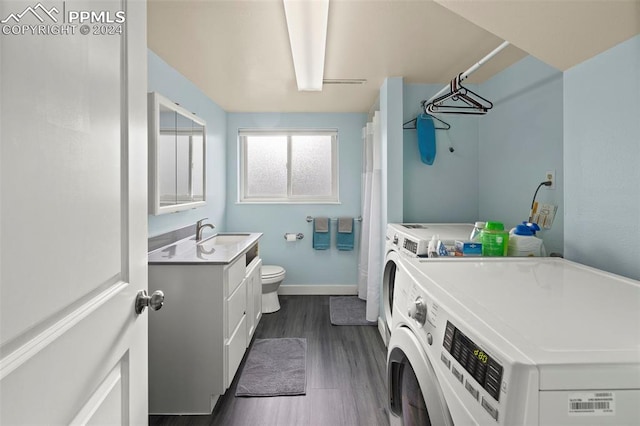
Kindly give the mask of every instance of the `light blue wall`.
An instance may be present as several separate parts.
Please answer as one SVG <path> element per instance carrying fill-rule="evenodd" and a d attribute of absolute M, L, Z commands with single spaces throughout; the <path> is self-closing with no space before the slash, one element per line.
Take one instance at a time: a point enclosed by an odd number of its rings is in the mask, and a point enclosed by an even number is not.
<path fill-rule="evenodd" d="M 265 233 L 260 242 L 260 254 L 265 264 L 275 264 L 284 267 L 288 271 L 283 285 L 314 284 L 344 284 L 353 285 L 357 283 L 357 273 L 359 222 L 356 222 L 356 251 L 338 251 L 335 247 L 335 232 L 336 222 L 332 222 L 332 246 L 331 250 L 317 251 L 312 249 L 312 224 L 305 221 L 306 216 L 327 216 L 332 217 L 361 215 L 362 129 L 366 123 L 366 114 L 350 113 L 227 113 L 227 179 L 228 183 L 227 204 L 227 227 L 229 231 L 248 231 Z M 338 128 L 339 170 L 339 192 L 341 204 L 336 205 L 304 204 L 238 204 L 238 129 L 274 129 L 279 128 Z M 297 242 L 285 242 L 284 233 L 304 233 L 304 239 Z"/>
<path fill-rule="evenodd" d="M 565 204 L 567 222 L 565 226 L 565 254 L 567 258 L 602 269 L 640 280 L 639 244 L 640 233 L 640 36 L 637 36 L 593 58 L 570 69 L 564 73 L 564 140 Z"/>
<path fill-rule="evenodd" d="M 421 163 L 416 130 L 404 130 L 403 162 L 404 222 L 474 222 L 478 216 L 478 135 L 477 118 L 472 116 L 442 115 L 441 117 L 451 125 L 450 131 L 436 130 L 436 157 L 432 166 Z M 408 84 L 404 86 L 404 106 L 403 123 L 413 119 L 421 112 L 420 103 L 442 89 L 443 85 Z M 454 148 L 453 154 L 449 150 L 450 146 Z"/>
<path fill-rule="evenodd" d="M 381 135 L 381 162 L 382 196 L 381 200 L 383 208 L 382 216 L 383 226 L 388 222 L 393 223 L 403 222 L 403 191 L 398 190 L 402 185 L 403 158 L 402 153 L 403 135 L 401 131 L 403 99 L 403 79 L 399 77 L 391 77 L 384 80 L 380 93 Z"/>
<path fill-rule="evenodd" d="M 404 130 L 404 222 L 473 222 L 477 220 L 495 220 L 503 222 L 508 229 L 527 219 L 534 191 L 548 170 L 556 170 L 556 190 L 540 189 L 537 200 L 559 205 L 559 214 L 552 229 L 541 233 L 549 251 L 562 252 L 563 247 L 562 78 L 562 73 L 531 57 L 527 57 L 481 85 L 468 87 L 494 102 L 494 108 L 485 116 L 440 115 L 451 125 L 451 130 L 436 130 L 437 153 L 435 163 L 429 166 L 420 162 L 416 130 Z M 420 103 L 442 89 L 442 85 L 405 84 L 404 89 L 404 123 L 414 118 L 420 113 Z"/>
<path fill-rule="evenodd" d="M 563 252 L 564 213 L 563 196 L 563 90 L 562 73 L 538 60 L 529 56 L 503 71 L 478 87 L 478 93 L 495 103 L 494 108 L 486 115 L 478 118 L 479 203 L 478 210 L 480 220 L 500 220 L 508 230 L 528 218 L 533 195 L 539 183 L 545 180 L 546 171 L 556 170 L 556 190 L 550 190 L 543 186 L 538 193 L 537 200 L 558 205 L 558 211 L 552 229 L 540 232 L 548 252 Z"/>
<path fill-rule="evenodd" d="M 208 217 L 208 222 L 215 224 L 218 232 L 225 229 L 226 173 L 226 112 L 200 91 L 197 87 L 150 50 L 148 50 L 148 92 L 155 91 L 193 112 L 207 122 L 207 150 L 206 154 L 207 192 L 207 202 L 206 206 L 186 211 L 155 216 L 149 215 L 149 236 L 154 236 L 186 226 L 193 225 L 197 220 Z"/>

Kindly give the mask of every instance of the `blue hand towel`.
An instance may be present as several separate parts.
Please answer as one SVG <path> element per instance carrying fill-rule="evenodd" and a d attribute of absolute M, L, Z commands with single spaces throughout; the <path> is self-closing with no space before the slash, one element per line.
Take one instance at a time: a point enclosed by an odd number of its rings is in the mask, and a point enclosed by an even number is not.
<path fill-rule="evenodd" d="M 326 250 L 330 248 L 330 222 L 329 218 L 319 217 L 314 219 L 313 241 L 312 244 L 313 248 L 317 250 Z"/>
<path fill-rule="evenodd" d="M 353 230 L 354 226 L 354 219 L 350 217 L 345 218 L 338 218 L 338 231 L 336 237 L 336 246 L 338 250 L 346 251 L 350 251 L 354 249 L 354 234 Z"/>
<path fill-rule="evenodd" d="M 417 118 L 416 124 L 419 150 L 422 162 L 428 165 L 432 165 L 436 156 L 436 149 L 435 128 L 433 119 L 425 114 L 421 114 Z"/>

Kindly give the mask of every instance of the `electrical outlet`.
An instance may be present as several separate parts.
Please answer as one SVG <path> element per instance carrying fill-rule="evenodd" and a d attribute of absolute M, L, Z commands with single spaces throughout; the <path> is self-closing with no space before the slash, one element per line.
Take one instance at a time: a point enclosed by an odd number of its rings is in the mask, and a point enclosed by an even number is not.
<path fill-rule="evenodd" d="M 555 189 L 556 187 L 555 174 L 555 170 L 551 170 L 553 171 L 548 171 L 546 172 L 545 181 L 550 181 L 552 182 L 551 185 L 546 187 L 548 189 Z"/>

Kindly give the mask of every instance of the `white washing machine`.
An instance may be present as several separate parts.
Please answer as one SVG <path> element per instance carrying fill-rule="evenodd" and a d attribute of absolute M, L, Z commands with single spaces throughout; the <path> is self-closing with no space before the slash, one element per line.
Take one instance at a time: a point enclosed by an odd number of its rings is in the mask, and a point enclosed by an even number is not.
<path fill-rule="evenodd" d="M 400 256 L 413 257 L 426 257 L 428 244 L 434 234 L 436 235 L 448 245 L 452 245 L 457 240 L 467 240 L 475 225 L 460 223 L 393 223 L 387 225 L 385 241 L 385 254 L 383 274 L 383 323 L 380 331 L 384 342 L 388 344 L 391 332 L 395 275 L 397 261 Z"/>
<path fill-rule="evenodd" d="M 387 369 L 391 425 L 618 425 L 640 425 L 640 282 L 611 274 L 558 258 L 456 259 L 418 259 L 400 258 L 396 273 L 392 338 L 388 346 Z"/>

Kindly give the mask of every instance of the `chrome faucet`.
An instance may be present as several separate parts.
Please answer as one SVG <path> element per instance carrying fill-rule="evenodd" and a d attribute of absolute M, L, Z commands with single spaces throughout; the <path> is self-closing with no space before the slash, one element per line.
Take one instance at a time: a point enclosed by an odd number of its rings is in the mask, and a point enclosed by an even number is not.
<path fill-rule="evenodd" d="M 202 232 L 204 228 L 209 228 L 213 229 L 216 227 L 212 224 L 203 224 L 202 222 L 208 219 L 209 218 L 204 218 L 196 222 L 196 242 L 200 241 L 202 238 Z"/>

